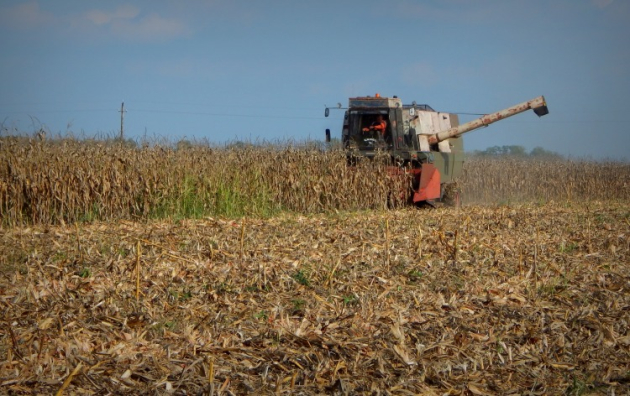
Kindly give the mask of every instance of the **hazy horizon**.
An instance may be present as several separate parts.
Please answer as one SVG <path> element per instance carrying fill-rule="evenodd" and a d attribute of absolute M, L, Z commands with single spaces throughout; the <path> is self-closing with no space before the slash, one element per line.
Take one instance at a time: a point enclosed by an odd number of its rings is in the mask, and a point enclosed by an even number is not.
<path fill-rule="evenodd" d="M 486 0 L 471 2 L 460 0 L 429 1 L 397 0 L 385 3 L 374 1 L 309 2 L 281 1 L 258 2 L 221 0 L 176 2 L 142 0 L 133 2 L 114 0 L 109 2 L 6 0 L 0 6 L 0 42 L 3 48 L 0 65 L 0 120 L 3 131 L 34 132 L 42 128 L 53 134 L 116 135 L 120 129 L 120 107 L 125 101 L 125 138 L 205 139 L 216 144 L 238 140 L 322 140 L 327 127 L 339 138 L 343 113 L 335 110 L 325 119 L 324 107 L 346 106 L 348 97 L 373 95 L 398 96 L 406 103 L 427 103 L 439 111 L 465 113 L 490 113 L 545 94 L 551 114 L 539 118 L 529 111 L 465 136 L 466 151 L 483 150 L 492 146 L 519 145 L 529 151 L 537 146 L 571 157 L 630 159 L 630 131 L 624 116 L 630 93 L 630 2 L 615 0 L 567 0 L 526 2 Z M 476 116 L 461 114 L 461 123 Z"/>

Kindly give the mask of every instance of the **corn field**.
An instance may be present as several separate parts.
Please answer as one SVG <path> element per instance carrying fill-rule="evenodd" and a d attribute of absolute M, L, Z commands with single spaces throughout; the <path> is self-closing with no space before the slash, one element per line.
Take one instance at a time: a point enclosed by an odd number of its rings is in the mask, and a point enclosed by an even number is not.
<path fill-rule="evenodd" d="M 415 210 L 400 195 L 409 182 L 377 160 L 348 167 L 344 152 L 282 146 L 223 148 L 195 146 L 178 149 L 157 146 L 137 148 L 118 143 L 0 138 L 0 393 L 16 395 L 48 394 L 255 395 L 403 395 L 630 394 L 630 163 L 470 158 L 458 183 L 464 197 L 464 207 Z"/>
<path fill-rule="evenodd" d="M 177 150 L 163 146 L 137 148 L 109 142 L 89 142 L 66 139 L 47 141 L 19 138 L 3 138 L 0 142 L 0 216 L 4 226 L 31 224 L 61 224 L 79 221 L 178 217 L 195 218 L 211 215 L 234 217 L 245 216 L 269 216 L 282 211 L 302 213 L 319 213 L 329 211 L 398 208 L 406 204 L 403 194 L 407 181 L 390 175 L 386 167 L 378 162 L 348 167 L 343 152 L 280 146 L 232 148 L 215 148 L 195 146 Z M 496 160 L 474 159 L 465 164 L 465 171 L 459 182 L 465 202 L 542 201 L 586 201 L 600 199 L 622 200 L 630 195 L 630 164 L 580 161 L 533 161 L 513 159 Z"/>
<path fill-rule="evenodd" d="M 2 168 L 0 175 L 0 210 L 5 224 L 58 223 L 97 219 L 164 217 L 168 216 L 197 217 L 207 214 L 234 216 L 250 215 L 265 216 L 284 210 L 306 213 L 318 212 L 335 209 L 346 210 L 363 208 L 382 209 L 393 203 L 390 192 L 403 190 L 401 179 L 389 177 L 385 167 L 368 164 L 351 169 L 347 167 L 343 153 L 278 147 L 223 149 L 192 147 L 182 150 L 160 147 L 138 149 L 112 144 L 86 144 L 74 141 L 64 141 L 57 144 L 17 141 L 3 141 L 0 153 Z"/>
<path fill-rule="evenodd" d="M 581 160 L 537 160 L 525 158 L 472 158 L 464 164 L 464 170 L 460 183 L 466 202 L 500 203 L 507 201 L 525 202 L 572 201 L 627 201 L 630 196 L 630 163 L 606 161 L 600 162 Z"/>

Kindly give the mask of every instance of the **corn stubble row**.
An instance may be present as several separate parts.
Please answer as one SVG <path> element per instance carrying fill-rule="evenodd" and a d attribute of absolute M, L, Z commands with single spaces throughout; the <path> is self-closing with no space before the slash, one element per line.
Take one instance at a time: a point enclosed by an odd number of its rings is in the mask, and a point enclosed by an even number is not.
<path fill-rule="evenodd" d="M 90 220 L 160 218 L 169 216 L 196 217 L 207 215 L 241 216 L 246 215 L 265 216 L 282 211 L 309 213 L 339 210 L 380 209 L 405 206 L 404 191 L 408 181 L 390 175 L 387 168 L 377 163 L 364 163 L 350 169 L 342 152 L 277 146 L 230 149 L 220 149 L 197 146 L 179 150 L 163 147 L 134 148 L 118 144 L 60 140 L 52 142 L 5 138 L 0 141 L 0 213 L 4 225 L 33 224 L 53 224 Z M 562 200 L 625 199 L 630 193 L 630 165 L 622 163 L 596 163 L 584 161 L 539 162 L 520 160 L 475 160 L 465 163 L 465 172 L 460 181 L 465 202 L 482 201 L 494 203 L 503 200 Z"/>
<path fill-rule="evenodd" d="M 545 205 L 449 208 L 309 215 L 284 214 L 261 220 L 249 218 L 235 221 L 207 218 L 197 220 L 93 223 L 68 226 L 37 225 L 0 231 L 0 384 L 3 391 L 13 395 L 54 394 L 65 388 L 65 394 L 238 395 L 581 395 L 630 395 L 630 214 L 627 203 L 594 203 L 587 205 L 561 203 Z"/>

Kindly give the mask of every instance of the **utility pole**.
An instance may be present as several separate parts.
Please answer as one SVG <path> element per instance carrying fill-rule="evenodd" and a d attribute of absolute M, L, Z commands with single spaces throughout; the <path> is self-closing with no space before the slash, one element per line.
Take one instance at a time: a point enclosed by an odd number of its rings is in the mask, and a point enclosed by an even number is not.
<path fill-rule="evenodd" d="M 120 111 L 121 115 L 120 134 L 120 140 L 123 141 L 124 137 L 124 112 L 125 114 L 126 110 L 124 110 L 124 100 L 121 105 L 121 109 Z"/>

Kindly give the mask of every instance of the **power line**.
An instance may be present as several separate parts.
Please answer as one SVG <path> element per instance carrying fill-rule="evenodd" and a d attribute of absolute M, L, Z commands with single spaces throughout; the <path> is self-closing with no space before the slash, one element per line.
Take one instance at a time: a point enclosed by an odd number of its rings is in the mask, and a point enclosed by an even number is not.
<path fill-rule="evenodd" d="M 76 109 L 72 110 L 39 110 L 17 111 L 0 111 L 1 114 L 23 114 L 42 113 L 46 114 L 55 113 L 65 113 L 88 112 L 113 112 L 118 110 L 110 109 Z"/>
<path fill-rule="evenodd" d="M 128 110 L 131 112 L 160 113 L 175 114 L 200 115 L 229 117 L 257 118 L 262 118 L 285 119 L 321 119 L 325 117 L 299 116 L 290 116 L 268 115 L 243 114 L 229 113 L 198 112 L 187 111 L 165 110 L 136 109 L 132 108 Z"/>
<path fill-rule="evenodd" d="M 213 116 L 218 117 L 231 117 L 254 118 L 292 119 L 320 119 L 324 117 L 304 116 L 285 116 L 269 114 L 263 115 L 252 114 L 232 113 L 206 112 L 184 111 L 174 110 L 140 109 L 131 107 L 131 109 L 127 108 L 125 112 L 129 111 L 133 112 L 142 113 L 176 114 Z M 98 112 L 120 112 L 120 109 L 110 109 L 97 108 L 93 109 L 72 109 L 44 110 L 10 111 L 0 111 L 0 114 L 24 114 L 28 115 L 37 114 L 79 113 Z"/>
<path fill-rule="evenodd" d="M 445 113 L 463 115 L 469 115 L 484 116 L 490 114 L 488 113 L 474 113 L 462 112 L 444 111 L 439 111 L 439 113 Z"/>
<path fill-rule="evenodd" d="M 242 108 L 244 104 L 230 104 L 218 103 L 220 104 L 204 103 L 178 102 L 162 101 L 146 101 L 142 100 L 138 101 L 133 100 L 127 102 L 131 103 L 156 105 L 173 106 L 188 106 L 212 108 Z M 8 103 L 10 102 L 0 103 L 0 106 L 6 107 L 29 106 L 44 106 L 67 105 L 71 106 L 75 105 L 96 104 L 100 104 L 109 102 L 111 101 L 98 100 L 96 101 L 68 102 L 20 102 Z M 299 107 L 277 106 L 262 106 L 257 104 L 256 109 L 270 109 L 293 110 L 291 111 L 300 110 L 312 110 L 312 107 Z"/>
<path fill-rule="evenodd" d="M 241 108 L 245 105 L 241 104 L 236 105 L 234 104 L 223 104 L 195 103 L 185 102 L 151 101 L 133 101 L 134 103 L 149 104 L 161 105 L 174 106 L 191 106 L 213 108 L 219 107 L 224 108 Z M 257 104 L 256 107 L 258 109 L 272 109 L 295 110 L 313 110 L 309 107 L 297 107 L 275 106 L 262 106 Z"/>
<path fill-rule="evenodd" d="M 141 108 L 132 108 L 131 109 L 125 108 L 125 112 L 169 114 L 195 115 L 200 116 L 225 117 L 250 118 L 277 119 L 303 119 L 320 120 L 325 117 L 313 116 L 287 115 L 265 114 L 251 114 L 241 113 L 219 112 L 190 111 L 186 110 L 165 110 Z M 10 115 L 13 114 L 23 114 L 27 115 L 40 114 L 73 113 L 108 112 L 120 112 L 120 109 L 108 108 L 86 108 L 82 109 L 62 109 L 52 110 L 4 111 L 0 110 L 0 114 Z M 556 119 L 544 121 L 548 124 L 614 124 L 627 123 L 622 120 L 598 119 L 591 119 L 583 120 L 572 118 L 568 120 L 560 120 Z M 480 116 L 487 115 L 484 113 L 450 112 L 443 112 L 463 115 Z M 519 120 L 510 120 L 514 123 L 527 123 L 531 121 Z M 237 107 L 242 108 L 242 106 L 234 106 L 224 105 L 224 107 Z M 337 117 L 331 117 L 331 119 L 340 119 Z"/>

